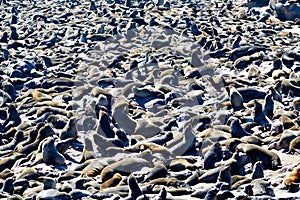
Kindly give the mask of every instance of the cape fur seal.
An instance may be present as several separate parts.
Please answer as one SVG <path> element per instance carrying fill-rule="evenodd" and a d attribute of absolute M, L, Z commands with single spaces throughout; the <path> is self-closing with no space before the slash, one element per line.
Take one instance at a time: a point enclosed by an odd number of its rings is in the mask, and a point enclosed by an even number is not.
<path fill-rule="evenodd" d="M 55 165 L 63 165 L 65 164 L 65 160 L 64 156 L 59 153 L 56 148 L 54 144 L 54 140 L 52 137 L 48 137 L 44 143 L 43 143 L 42 147 L 42 151 L 43 159 L 46 164 Z"/>
<path fill-rule="evenodd" d="M 250 157 L 252 163 L 255 164 L 255 162 L 260 161 L 261 161 L 265 169 L 277 169 L 280 165 L 281 167 L 281 161 L 277 154 L 262 147 L 252 144 L 246 144 L 242 143 L 238 145 L 237 145 L 236 149 L 245 153 Z"/>

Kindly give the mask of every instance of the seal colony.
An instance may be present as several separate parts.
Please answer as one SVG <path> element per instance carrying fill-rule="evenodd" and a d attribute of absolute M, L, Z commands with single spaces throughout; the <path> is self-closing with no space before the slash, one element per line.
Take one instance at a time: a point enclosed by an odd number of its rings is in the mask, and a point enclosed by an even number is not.
<path fill-rule="evenodd" d="M 142 0 L 66 1 L 54 0 L 42 1 L 36 0 L 20 1 L 0 0 L 0 7 L 0 172 L 0 197 L 6 199 L 197 199 L 300 199 L 299 184 L 300 180 L 299 173 L 300 162 L 299 127 L 300 55 L 299 2 L 290 0 L 208 1 L 165 0 L 151 1 Z"/>

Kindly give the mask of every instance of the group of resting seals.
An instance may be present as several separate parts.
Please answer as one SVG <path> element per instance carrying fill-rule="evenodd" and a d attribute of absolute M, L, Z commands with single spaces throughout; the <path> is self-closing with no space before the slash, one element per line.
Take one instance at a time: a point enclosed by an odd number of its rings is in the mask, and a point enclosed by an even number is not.
<path fill-rule="evenodd" d="M 300 79 L 299 72 L 300 60 L 299 1 L 259 0 L 239 1 L 190 1 L 160 0 L 156 2 L 143 0 L 67 1 L 52 0 L 44 1 L 19 1 L 1 0 L 0 5 L 0 153 L 0 197 L 6 199 L 191 199 L 246 199 L 299 198 L 299 172 L 299 103 Z"/>

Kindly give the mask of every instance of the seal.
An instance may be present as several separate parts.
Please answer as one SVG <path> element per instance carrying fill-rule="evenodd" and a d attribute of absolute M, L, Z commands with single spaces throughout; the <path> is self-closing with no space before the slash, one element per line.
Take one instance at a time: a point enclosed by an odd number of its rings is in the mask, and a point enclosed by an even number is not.
<path fill-rule="evenodd" d="M 103 111 L 100 111 L 99 114 L 99 120 L 97 122 L 97 128 L 96 130 L 98 134 L 108 138 L 113 138 L 115 137 L 115 133 L 111 127 L 111 121 L 107 113 Z"/>
<path fill-rule="evenodd" d="M 221 166 L 217 167 L 213 169 L 207 171 L 201 175 L 198 181 L 200 182 L 211 183 L 216 183 L 218 178 L 218 176 L 220 172 L 224 167 L 225 166 Z"/>
<path fill-rule="evenodd" d="M 188 150 L 194 146 L 196 137 L 190 125 L 189 125 L 185 127 L 183 131 L 183 135 L 181 137 L 175 138 L 172 140 L 168 142 L 166 147 L 175 155 L 184 155 Z"/>
<path fill-rule="evenodd" d="M 128 200 L 132 200 L 136 199 L 140 196 L 144 194 L 143 193 L 137 182 L 136 178 L 132 175 L 131 174 L 128 178 L 127 183 L 128 183 L 129 191 L 128 196 L 124 199 Z"/>
<path fill-rule="evenodd" d="M 240 123 L 240 120 L 238 119 L 233 119 L 230 124 L 231 132 L 232 137 L 235 138 L 241 138 L 247 136 L 251 136 L 251 134 L 244 130 Z"/>
<path fill-rule="evenodd" d="M 266 93 L 266 92 L 260 89 L 258 89 L 254 87 L 242 87 L 237 89 L 238 91 L 242 96 L 245 103 L 250 101 L 254 99 L 264 99 L 267 94 Z"/>
<path fill-rule="evenodd" d="M 161 132 L 161 134 L 159 134 L 150 138 L 143 140 L 143 143 L 153 143 L 164 146 L 169 141 L 175 138 L 173 138 L 173 133 L 170 131 L 167 132 L 165 133 L 166 132 Z"/>
<path fill-rule="evenodd" d="M 170 164 L 169 167 L 170 170 L 177 172 L 182 171 L 188 169 L 193 170 L 197 167 L 194 164 L 190 163 L 187 159 L 179 158 L 177 159 L 173 159 Z"/>
<path fill-rule="evenodd" d="M 220 170 L 217 180 L 219 181 L 217 182 L 223 182 L 227 183 L 229 188 L 231 188 L 232 184 L 231 177 L 231 167 L 229 166 L 225 166 L 224 168 Z"/>
<path fill-rule="evenodd" d="M 93 144 L 91 140 L 87 137 L 85 137 L 84 140 L 84 145 L 82 153 L 82 156 L 80 162 L 81 163 L 85 162 L 86 160 L 93 159 L 97 156 L 96 155 L 93 148 Z"/>
<path fill-rule="evenodd" d="M 271 92 L 267 95 L 266 96 L 264 101 L 263 110 L 266 116 L 270 119 L 272 119 L 274 115 L 274 102 L 272 98 L 273 96 Z"/>
<path fill-rule="evenodd" d="M 67 181 L 80 176 L 82 174 L 78 171 L 73 171 L 65 173 L 64 173 L 58 177 L 58 183 L 61 183 L 63 181 Z"/>
<path fill-rule="evenodd" d="M 253 171 L 251 177 L 253 179 L 257 179 L 262 178 L 264 177 L 263 166 L 261 161 L 257 161 L 254 165 L 253 167 Z"/>
<path fill-rule="evenodd" d="M 0 151 L 3 151 L 12 150 L 16 147 L 18 143 L 24 140 L 24 132 L 19 130 L 19 131 L 16 132 L 13 139 L 8 143 L 0 146 Z"/>
<path fill-rule="evenodd" d="M 37 173 L 39 172 L 35 169 L 30 167 L 26 167 L 28 168 L 24 168 L 16 178 L 17 180 L 22 179 L 32 180 L 36 180 L 41 173 Z"/>
<path fill-rule="evenodd" d="M 150 163 L 144 159 L 140 158 L 127 158 L 113 163 L 105 167 L 104 168 L 101 172 L 100 177 L 103 182 L 104 182 L 111 178 L 115 173 L 119 173 L 122 175 L 128 175 L 136 171 L 140 171 L 143 167 L 150 166 Z"/>
<path fill-rule="evenodd" d="M 29 154 L 33 151 L 36 150 L 39 145 L 41 141 L 49 136 L 53 135 L 54 131 L 53 130 L 49 125 L 45 125 L 44 123 L 40 123 L 36 125 L 36 126 L 37 136 L 33 135 L 35 136 L 27 142 L 29 144 L 25 143 L 24 146 L 20 145 L 17 146 L 16 149 L 17 152 L 25 154 Z M 34 132 L 32 133 L 34 134 Z M 35 141 L 32 141 L 33 140 Z"/>
<path fill-rule="evenodd" d="M 22 195 L 25 190 L 29 187 L 29 181 L 26 179 L 18 179 L 20 180 L 16 180 L 13 184 L 14 188 L 14 193 L 17 194 Z"/>
<path fill-rule="evenodd" d="M 130 117 L 128 111 L 128 103 L 125 97 L 124 96 L 120 96 L 116 101 L 113 107 L 112 114 L 114 120 L 120 128 L 122 128 L 126 133 L 126 134 L 130 135 L 135 132 L 136 126 L 137 126 L 137 122 Z"/>
<path fill-rule="evenodd" d="M 254 164 L 258 161 L 261 161 L 265 169 L 277 169 L 280 165 L 281 167 L 281 161 L 279 157 L 276 153 L 273 152 L 256 145 L 252 144 L 249 144 L 241 143 L 237 145 L 236 149 L 245 153 L 250 157 L 252 164 Z"/>
<path fill-rule="evenodd" d="M 68 122 L 66 125 L 61 131 L 59 135 L 60 139 L 63 140 L 69 138 L 73 138 L 71 139 L 76 140 L 78 136 L 78 134 L 76 126 L 76 121 L 75 117 L 72 117 Z"/>
<path fill-rule="evenodd" d="M 14 173 L 9 169 L 8 168 L 4 169 L 2 172 L 1 170 L 0 177 L 1 179 L 5 180 L 7 178 L 15 176 L 14 175 Z"/>
<path fill-rule="evenodd" d="M 161 130 L 160 128 L 148 119 L 141 119 L 137 120 L 137 125 L 134 134 L 141 135 L 147 138 L 153 137 L 154 136 L 158 134 Z"/>
<path fill-rule="evenodd" d="M 291 141 L 297 137 L 298 135 L 299 137 L 299 133 L 298 131 L 286 130 L 281 134 L 279 141 L 274 145 L 276 146 L 276 150 L 282 150 L 280 149 L 289 150 L 289 148 Z"/>
<path fill-rule="evenodd" d="M 277 82 L 280 83 L 280 86 L 282 93 L 287 95 L 288 93 L 289 95 L 289 91 L 291 91 L 295 94 L 299 94 L 300 90 L 300 89 L 299 85 L 298 87 L 296 81 L 292 79 L 284 79 L 280 82 Z"/>
<path fill-rule="evenodd" d="M 165 177 L 163 176 L 167 175 L 167 168 L 161 163 L 159 163 L 155 165 L 144 178 L 143 182 L 145 182 L 158 178 Z"/>
<path fill-rule="evenodd" d="M 219 189 L 215 188 L 211 188 L 213 189 L 210 189 L 207 193 L 204 198 L 204 200 L 215 200 L 217 198 L 217 194 L 219 191 Z"/>
<path fill-rule="evenodd" d="M 81 176 L 84 176 L 93 177 L 99 174 L 105 167 L 109 165 L 107 161 L 103 159 L 90 159 L 83 164 L 87 166 L 84 166 L 81 172 Z"/>
<path fill-rule="evenodd" d="M 299 165 L 293 169 L 291 173 L 284 178 L 284 183 L 288 188 L 289 190 L 293 190 L 297 184 L 298 185 L 300 182 L 300 167 Z"/>
<path fill-rule="evenodd" d="M 101 184 L 100 190 L 111 187 L 115 187 L 116 186 L 122 181 L 122 177 L 121 174 L 117 173 L 115 174 L 114 174 L 112 178 L 108 179 L 108 180 Z"/>
<path fill-rule="evenodd" d="M 254 100 L 254 105 L 255 103 L 253 115 L 254 121 L 255 122 L 259 125 L 263 127 L 264 130 L 269 130 L 271 128 L 271 124 L 272 124 L 270 120 L 270 118 L 269 120 L 263 111 L 263 108 L 261 104 L 256 100 Z"/>
<path fill-rule="evenodd" d="M 13 104 L 11 104 L 8 109 L 7 111 L 7 115 L 8 117 L 6 121 L 4 122 L 2 126 L 4 127 L 3 133 L 4 132 L 5 132 L 9 130 L 10 128 L 15 127 L 21 124 L 22 121 L 17 110 Z"/>
<path fill-rule="evenodd" d="M 74 141 L 72 138 L 67 138 L 67 139 L 59 141 L 55 146 L 58 152 L 62 154 L 63 154 L 70 148 Z"/>
<path fill-rule="evenodd" d="M 184 182 L 189 185 L 192 186 L 197 184 L 199 179 L 201 175 L 203 175 L 205 171 L 197 169 L 196 169 L 191 176 L 188 177 Z"/>
<path fill-rule="evenodd" d="M 252 180 L 250 185 L 251 185 L 254 187 L 252 188 L 253 192 L 253 196 L 260 196 L 265 195 L 274 197 L 275 195 L 273 190 L 270 186 L 270 183 L 267 181 L 260 179 L 254 179 L 256 180 Z"/>
<path fill-rule="evenodd" d="M 11 178 L 7 178 L 4 183 L 1 189 L 0 190 L 1 194 L 3 192 L 7 192 L 7 193 L 12 195 L 14 191 L 14 186 L 13 184 L 15 180 L 14 178 L 10 177 Z"/>
<path fill-rule="evenodd" d="M 8 168 L 9 169 L 11 169 L 16 161 L 21 158 L 24 157 L 25 157 L 25 155 L 20 153 L 15 153 L 12 155 L 0 158 L 0 171 L 2 171 Z"/>
<path fill-rule="evenodd" d="M 284 116 L 281 116 L 279 119 L 281 123 L 282 121 L 282 123 L 284 130 L 288 130 L 286 129 L 293 130 L 298 130 L 297 125 L 295 123 L 290 117 L 286 116 L 282 115 Z"/>
<path fill-rule="evenodd" d="M 44 143 L 43 142 L 42 148 L 42 152 L 43 160 L 46 164 L 55 165 L 65 165 L 65 160 L 64 156 L 59 153 L 56 148 L 54 144 L 54 140 L 52 137 L 48 137 Z"/>
<path fill-rule="evenodd" d="M 221 161 L 222 159 L 222 150 L 219 143 L 217 142 L 215 142 L 205 154 L 204 157 L 204 169 L 210 169 L 215 168 L 215 163 Z"/>
<path fill-rule="evenodd" d="M 291 141 L 289 145 L 289 149 L 287 153 L 293 153 L 295 152 L 300 153 L 299 148 L 300 150 L 300 136 L 297 137 L 292 140 Z"/>
<path fill-rule="evenodd" d="M 108 153 L 107 149 L 113 147 L 119 147 L 123 148 L 124 147 L 124 143 L 120 140 L 115 138 L 106 138 L 96 133 L 94 134 L 93 135 L 93 140 L 95 144 L 96 144 L 98 148 L 96 150 L 103 155 L 109 154 Z"/>

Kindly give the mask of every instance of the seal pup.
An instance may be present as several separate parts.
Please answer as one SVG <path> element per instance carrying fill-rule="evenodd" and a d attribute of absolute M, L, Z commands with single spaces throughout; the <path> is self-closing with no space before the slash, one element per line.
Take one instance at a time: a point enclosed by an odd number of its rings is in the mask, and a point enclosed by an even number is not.
<path fill-rule="evenodd" d="M 235 49 L 240 47 L 240 43 L 242 39 L 242 38 L 239 34 L 234 41 L 232 43 L 232 49 Z"/>
<path fill-rule="evenodd" d="M 46 164 L 55 165 L 65 165 L 65 160 L 64 156 L 59 153 L 56 148 L 54 144 L 54 140 L 52 137 L 48 137 L 44 143 L 43 142 L 42 148 L 42 152 L 43 160 Z"/>
<path fill-rule="evenodd" d="M 158 193 L 160 194 L 157 194 L 154 198 L 153 196 L 153 200 L 167 200 L 167 193 L 168 195 L 166 188 L 164 187 L 162 187 L 161 191 Z"/>
<path fill-rule="evenodd" d="M 97 13 L 97 7 L 95 3 L 95 1 L 90 1 L 90 3 L 89 10 L 94 12 Z"/>
<path fill-rule="evenodd" d="M 253 193 L 253 196 L 258 196 L 267 195 L 268 197 L 272 196 L 270 197 L 275 197 L 274 191 L 273 190 L 270 186 L 270 184 L 269 182 L 262 179 L 256 179 L 252 180 L 250 185 L 254 186 L 253 187 L 252 189 Z"/>

